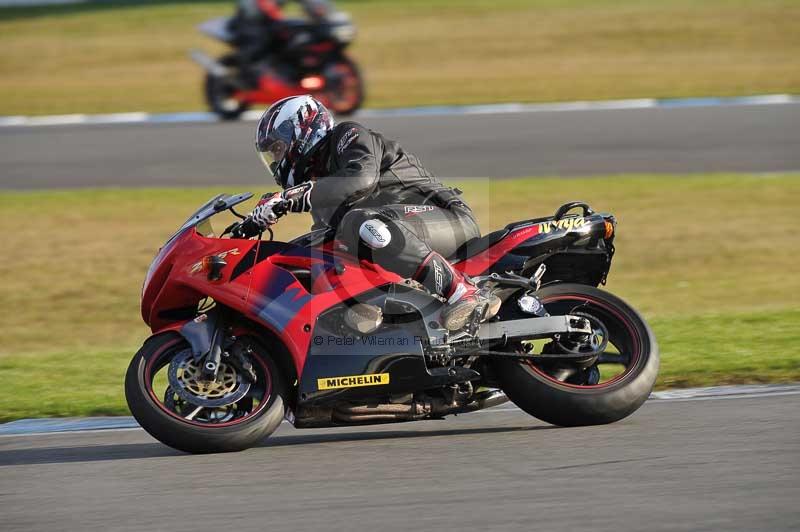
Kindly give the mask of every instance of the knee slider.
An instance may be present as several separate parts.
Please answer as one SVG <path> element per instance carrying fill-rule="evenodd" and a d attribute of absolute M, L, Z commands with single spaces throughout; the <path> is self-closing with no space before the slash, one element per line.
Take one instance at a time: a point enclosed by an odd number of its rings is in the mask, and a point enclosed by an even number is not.
<path fill-rule="evenodd" d="M 377 218 L 373 218 L 365 221 L 361 224 L 358 232 L 360 240 L 367 246 L 372 249 L 379 249 L 384 248 L 390 244 L 391 240 L 391 233 L 387 224 Z"/>

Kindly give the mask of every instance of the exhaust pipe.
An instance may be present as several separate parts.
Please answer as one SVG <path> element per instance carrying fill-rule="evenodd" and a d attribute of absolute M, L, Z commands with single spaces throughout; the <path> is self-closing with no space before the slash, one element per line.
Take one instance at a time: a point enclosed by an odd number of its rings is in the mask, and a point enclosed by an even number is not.
<path fill-rule="evenodd" d="M 506 395 L 501 390 L 490 390 L 476 395 L 474 400 L 467 404 L 459 407 L 455 407 L 449 410 L 446 414 L 454 414 L 467 413 L 489 408 L 503 404 L 509 401 Z"/>
<path fill-rule="evenodd" d="M 218 77 L 225 77 L 231 74 L 228 68 L 217 61 L 204 52 L 199 50 L 190 50 L 190 58 L 197 63 L 210 73 Z"/>
<path fill-rule="evenodd" d="M 430 402 L 424 401 L 412 401 L 414 402 L 403 404 L 396 404 L 392 403 L 366 406 L 362 405 L 356 406 L 346 406 L 337 408 L 333 413 L 333 418 L 338 421 L 351 422 L 383 421 L 400 420 L 412 420 L 424 418 L 430 414 L 432 410 L 432 406 Z"/>
<path fill-rule="evenodd" d="M 333 418 L 337 421 L 353 423 L 358 422 L 393 421 L 404 420 L 408 421 L 421 419 L 431 416 L 440 416 L 472 412 L 492 407 L 508 402 L 506 395 L 501 390 L 490 390 L 476 395 L 473 400 L 466 404 L 456 406 L 445 404 L 440 400 L 428 401 L 415 401 L 403 404 L 388 404 L 348 406 L 341 406 L 333 411 Z"/>

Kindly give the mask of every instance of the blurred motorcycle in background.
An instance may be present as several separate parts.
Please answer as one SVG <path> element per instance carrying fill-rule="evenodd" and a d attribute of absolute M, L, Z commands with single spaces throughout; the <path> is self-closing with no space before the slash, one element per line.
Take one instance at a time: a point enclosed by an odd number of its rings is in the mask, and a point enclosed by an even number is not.
<path fill-rule="evenodd" d="M 364 96 L 363 80 L 356 64 L 343 52 L 355 37 L 356 30 L 348 14 L 331 9 L 307 10 L 308 18 L 283 19 L 279 11 L 272 24 L 248 20 L 247 9 L 240 6 L 236 16 L 211 19 L 199 25 L 199 31 L 232 47 L 233 51 L 215 59 L 201 50 L 191 50 L 191 58 L 206 70 L 205 96 L 210 109 L 224 120 L 235 120 L 253 104 L 268 104 L 286 97 L 302 94 L 312 94 L 336 114 L 343 115 L 351 114 L 361 106 Z"/>

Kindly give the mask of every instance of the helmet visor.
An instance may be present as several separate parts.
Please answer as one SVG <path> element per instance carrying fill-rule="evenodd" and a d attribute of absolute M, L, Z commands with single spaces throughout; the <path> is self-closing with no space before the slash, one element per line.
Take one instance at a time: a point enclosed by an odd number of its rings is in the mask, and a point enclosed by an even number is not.
<path fill-rule="evenodd" d="M 290 122 L 286 121 L 276 128 L 264 135 L 265 132 L 259 128 L 256 133 L 255 148 L 267 170 L 272 177 L 276 177 L 279 166 L 287 154 L 290 145 L 293 139 L 294 128 Z"/>
<path fill-rule="evenodd" d="M 286 154 L 288 146 L 283 140 L 276 140 L 269 144 L 264 151 L 258 150 L 257 152 L 262 162 L 266 168 L 271 177 L 275 177 L 277 172 L 277 168 L 280 162 L 282 161 Z"/>

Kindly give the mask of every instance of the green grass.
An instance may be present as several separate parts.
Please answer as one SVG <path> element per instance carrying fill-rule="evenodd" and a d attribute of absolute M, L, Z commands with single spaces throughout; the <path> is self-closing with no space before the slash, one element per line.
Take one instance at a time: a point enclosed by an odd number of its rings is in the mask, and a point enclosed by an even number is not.
<path fill-rule="evenodd" d="M 8 384 L 0 394 L 0 402 L 3 408 L 0 418 L 0 422 L 22 418 L 113 415 L 129 415 L 122 388 L 123 377 L 133 351 L 119 350 L 75 351 L 55 353 L 31 353 L 0 358 L 0 373 Z"/>
<path fill-rule="evenodd" d="M 368 81 L 368 105 L 372 107 L 489 102 L 692 96 L 800 92 L 800 32 L 796 31 L 800 8 L 798 0 L 474 0 L 389 0 L 349 1 L 336 4 L 352 13 L 360 31 L 352 52 L 363 67 Z M 39 8 L 0 9 L 0 114 L 195 110 L 203 107 L 200 69 L 187 59 L 188 49 L 201 46 L 216 53 L 222 49 L 195 31 L 196 24 L 208 18 L 229 14 L 233 8 L 229 1 L 155 1 L 150 0 Z"/>
<path fill-rule="evenodd" d="M 654 318 L 651 324 L 659 342 L 662 353 L 662 365 L 659 377 L 659 387 L 678 387 L 729 384 L 800 381 L 800 308 L 794 308 L 777 312 L 725 313 L 669 318 Z"/>
<path fill-rule="evenodd" d="M 762 176 L 639 176 L 569 179 L 548 178 L 489 182 L 478 180 L 459 183 L 486 232 L 515 220 L 548 214 L 566 200 L 584 199 L 597 209 L 618 215 L 617 251 L 607 287 L 643 312 L 654 328 L 663 356 L 658 387 L 800 380 L 800 276 L 794 274 L 800 241 L 794 225 L 796 204 L 800 203 L 800 175 Z M 0 192 L 0 231 L 4 235 L 3 288 L 0 292 L 0 308 L 6 309 L 0 331 L 0 373 L 7 385 L 0 389 L 0 420 L 39 416 L 126 413 L 121 383 L 128 361 L 148 332 L 137 313 L 142 275 L 157 248 L 195 207 L 219 189 L 111 190 L 86 191 Z M 309 222 L 307 216 L 292 215 L 278 225 L 279 239 L 303 232 Z"/>

